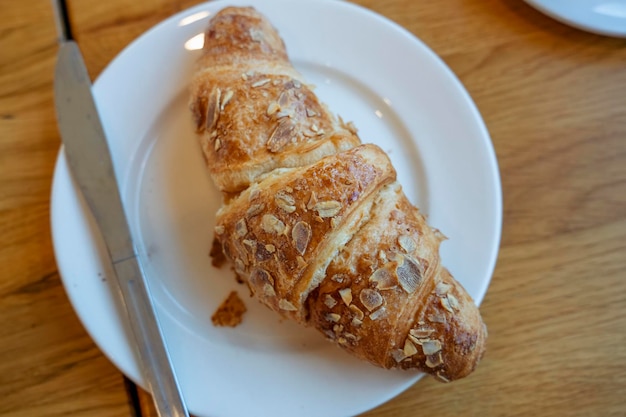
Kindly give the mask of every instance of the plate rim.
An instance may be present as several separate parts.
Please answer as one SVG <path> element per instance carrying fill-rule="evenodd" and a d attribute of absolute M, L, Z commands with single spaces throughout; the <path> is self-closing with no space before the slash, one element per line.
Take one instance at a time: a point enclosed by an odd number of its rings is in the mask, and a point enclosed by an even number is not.
<path fill-rule="evenodd" d="M 626 38 L 626 18 L 623 19 L 625 24 L 624 30 L 615 30 L 602 25 L 600 25 L 577 19 L 571 18 L 567 15 L 562 13 L 557 10 L 559 8 L 552 7 L 544 0 L 525 0 L 526 3 L 540 12 L 553 19 L 561 23 L 586 32 L 604 36 L 620 38 Z M 626 7 L 626 2 L 624 6 Z"/>

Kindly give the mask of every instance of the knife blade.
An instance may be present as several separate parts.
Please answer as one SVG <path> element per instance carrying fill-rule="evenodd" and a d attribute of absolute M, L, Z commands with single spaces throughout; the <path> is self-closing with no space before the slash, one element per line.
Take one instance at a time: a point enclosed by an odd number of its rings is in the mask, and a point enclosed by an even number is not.
<path fill-rule="evenodd" d="M 114 283 L 121 298 L 134 340 L 134 345 L 142 374 L 153 397 L 159 416 L 188 417 L 186 408 L 157 318 L 149 291 L 126 218 L 106 137 L 92 92 L 91 83 L 80 50 L 74 41 L 68 40 L 60 43 L 55 72 L 54 92 L 57 120 L 65 154 L 71 173 L 95 219 L 107 248 L 107 255 L 115 273 Z"/>

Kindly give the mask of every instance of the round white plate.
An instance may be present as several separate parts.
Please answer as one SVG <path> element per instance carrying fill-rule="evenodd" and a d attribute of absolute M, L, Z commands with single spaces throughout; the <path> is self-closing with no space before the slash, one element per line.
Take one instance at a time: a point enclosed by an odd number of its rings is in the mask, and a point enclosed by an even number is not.
<path fill-rule="evenodd" d="M 230 268 L 213 269 L 208 258 L 215 213 L 222 200 L 206 173 L 187 107 L 188 86 L 208 19 L 225 5 L 247 5 L 250 0 L 212 1 L 175 15 L 141 36 L 121 53 L 99 77 L 93 88 L 108 138 L 128 216 L 184 396 L 192 413 L 198 416 L 274 416 L 327 417 L 356 415 L 389 400 L 419 379 L 418 373 L 382 370 L 355 359 L 329 343 L 315 331 L 286 322 L 248 296 L 245 287 L 236 284 Z M 374 13 L 346 2 L 317 0 L 266 0 L 255 5 L 279 29 L 294 63 L 334 111 L 357 125 L 363 141 L 376 143 L 389 152 L 407 194 L 450 239 L 442 247 L 443 261 L 479 304 L 485 293 L 497 258 L 501 226 L 501 191 L 496 160 L 490 139 L 478 111 L 459 81 L 434 53 L 404 29 Z M 129 344 L 130 340 L 112 288 L 110 270 L 102 260 L 103 246 L 90 215 L 70 177 L 64 154 L 59 152 L 52 193 L 52 228 L 57 261 L 69 298 L 91 337 L 118 368 L 139 384 L 144 385 Z M 236 289 L 249 306 L 242 325 L 233 329 L 212 327 L 210 316 L 231 290 Z"/>
<path fill-rule="evenodd" d="M 578 28 L 587 31 L 608 36 L 621 37 L 626 37 L 626 0 L 526 0 L 527 3 L 551 17 L 564 23 Z"/>

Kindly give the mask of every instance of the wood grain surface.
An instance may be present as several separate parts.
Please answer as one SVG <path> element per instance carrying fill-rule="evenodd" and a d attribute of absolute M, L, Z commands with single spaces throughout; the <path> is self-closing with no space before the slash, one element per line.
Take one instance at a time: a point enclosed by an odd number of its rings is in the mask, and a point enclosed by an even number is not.
<path fill-rule="evenodd" d="M 489 327 L 488 353 L 474 375 L 447 386 L 426 378 L 389 402 L 363 415 L 368 417 L 451 416 L 626 416 L 626 131 L 626 40 L 597 36 L 556 23 L 518 0 L 447 0 L 440 2 L 401 0 L 361 0 L 357 2 L 397 22 L 429 45 L 456 72 L 476 103 L 490 131 L 500 165 L 504 197 L 504 220 L 501 250 L 493 280 L 480 311 Z M 52 99 L 52 74 L 57 45 L 50 2 L 0 0 L 0 185 L 0 416 L 138 416 L 129 403 L 122 375 L 108 361 L 83 330 L 66 297 L 56 269 L 50 235 L 49 210 L 50 185 L 59 144 Z M 71 23 L 93 78 L 133 39 L 164 18 L 195 3 L 191 1 L 140 0 L 69 0 Z M 155 416 L 146 393 L 141 394 L 143 416 Z"/>

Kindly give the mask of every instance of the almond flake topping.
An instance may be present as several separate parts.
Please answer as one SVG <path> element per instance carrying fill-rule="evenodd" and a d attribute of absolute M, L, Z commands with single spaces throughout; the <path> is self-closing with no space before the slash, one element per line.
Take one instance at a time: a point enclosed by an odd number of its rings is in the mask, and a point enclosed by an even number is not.
<path fill-rule="evenodd" d="M 339 314 L 335 313 L 329 313 L 325 315 L 325 319 L 330 322 L 335 322 L 335 323 L 339 321 L 341 317 Z"/>
<path fill-rule="evenodd" d="M 397 349 L 391 352 L 391 354 L 392 358 L 398 363 L 405 359 L 406 357 L 403 350 Z"/>
<path fill-rule="evenodd" d="M 267 143 L 267 147 L 269 151 L 274 153 L 279 151 L 288 144 L 292 142 L 292 138 L 294 133 L 295 125 L 288 119 L 282 118 L 274 130 L 269 138 Z"/>
<path fill-rule="evenodd" d="M 412 294 L 422 282 L 422 273 L 421 266 L 414 260 L 410 257 L 406 256 L 401 264 L 396 268 L 396 272 L 400 285 L 408 294 Z"/>
<path fill-rule="evenodd" d="M 375 283 L 376 288 L 380 290 L 386 290 L 391 289 L 397 286 L 398 282 L 396 277 L 387 269 L 383 267 L 377 270 L 370 276 L 369 281 Z"/>
<path fill-rule="evenodd" d="M 434 329 L 428 327 L 422 326 L 419 327 L 415 329 L 410 329 L 409 334 L 410 335 L 418 339 L 423 339 L 428 338 L 430 334 L 434 333 Z"/>
<path fill-rule="evenodd" d="M 222 144 L 220 139 L 219 138 L 215 140 L 214 146 L 214 150 L 217 151 L 220 149 Z"/>
<path fill-rule="evenodd" d="M 266 297 L 274 297 L 277 295 L 273 286 L 269 284 L 265 284 L 263 287 L 263 292 Z"/>
<path fill-rule="evenodd" d="M 266 251 L 270 253 L 274 253 L 276 250 L 275 246 L 271 244 L 266 244 L 265 247 Z"/>
<path fill-rule="evenodd" d="M 342 207 L 341 203 L 333 200 L 323 201 L 319 202 L 314 206 L 314 210 L 317 211 L 320 217 L 323 218 L 333 217 L 339 213 Z"/>
<path fill-rule="evenodd" d="M 441 382 L 448 383 L 451 381 L 440 372 L 437 372 L 436 374 L 437 380 L 438 378 Z"/>
<path fill-rule="evenodd" d="M 355 317 L 356 318 L 353 318 L 351 322 L 352 326 L 357 327 L 359 327 L 363 322 L 362 320 Z"/>
<path fill-rule="evenodd" d="M 262 229 L 267 233 L 274 234 L 278 234 L 278 235 L 282 234 L 286 227 L 284 223 L 279 219 L 275 216 L 271 214 L 265 214 L 262 218 L 261 225 Z"/>
<path fill-rule="evenodd" d="M 308 265 L 302 256 L 297 256 L 296 260 L 297 260 L 298 267 L 299 269 L 303 269 Z"/>
<path fill-rule="evenodd" d="M 274 198 L 276 203 L 278 207 L 288 213 L 293 213 L 296 209 L 295 204 L 295 200 L 293 196 L 285 191 L 279 191 Z"/>
<path fill-rule="evenodd" d="M 459 309 L 459 303 L 457 299 L 452 294 L 448 294 L 447 296 L 449 305 L 453 310 L 458 311 Z"/>
<path fill-rule="evenodd" d="M 256 82 L 251 85 L 254 88 L 260 87 L 270 82 L 270 79 L 266 78 L 264 79 L 262 79 Z"/>
<path fill-rule="evenodd" d="M 355 305 L 353 304 L 352 303 L 349 307 L 350 311 L 353 313 L 354 313 L 356 319 L 361 320 L 363 320 L 364 316 L 364 314 L 362 310 Z"/>
<path fill-rule="evenodd" d="M 378 307 L 383 304 L 383 297 L 375 290 L 366 288 L 361 291 L 359 296 L 360 300 L 365 307 L 370 311 L 372 311 Z"/>
<path fill-rule="evenodd" d="M 271 116 L 279 111 L 280 111 L 280 105 L 276 102 L 271 102 L 268 107 L 266 113 L 269 116 Z"/>
<path fill-rule="evenodd" d="M 266 284 L 274 285 L 274 280 L 269 272 L 261 268 L 255 268 L 252 272 L 250 276 L 250 280 L 253 285 L 260 286 Z"/>
<path fill-rule="evenodd" d="M 452 287 L 451 285 L 444 282 L 439 282 L 436 286 L 435 290 L 435 294 L 440 297 L 445 296 L 451 288 Z"/>
<path fill-rule="evenodd" d="M 446 323 L 446 318 L 444 315 L 437 313 L 436 314 L 432 314 L 427 316 L 427 318 L 430 322 L 435 323 Z"/>
<path fill-rule="evenodd" d="M 337 303 L 337 302 L 331 295 L 327 294 L 326 293 L 324 300 L 324 304 L 329 308 L 333 308 Z"/>
<path fill-rule="evenodd" d="M 346 288 L 339 290 L 339 293 L 341 297 L 341 298 L 346 305 L 346 306 L 350 306 L 350 305 L 352 301 L 352 292 L 350 288 Z"/>
<path fill-rule="evenodd" d="M 315 111 L 309 108 L 306 108 L 306 113 L 307 117 L 314 117 L 318 115 Z"/>
<path fill-rule="evenodd" d="M 245 236 L 248 232 L 248 230 L 246 224 L 245 219 L 241 219 L 236 223 L 235 227 L 235 231 L 236 237 L 241 238 Z"/>
<path fill-rule="evenodd" d="M 216 225 L 214 229 L 215 234 L 220 235 L 222 235 L 225 231 L 225 227 L 222 225 Z"/>
<path fill-rule="evenodd" d="M 206 122 L 205 124 L 206 130 L 212 130 L 217 122 L 219 117 L 220 101 L 221 96 L 221 92 L 220 88 L 214 88 L 209 96 L 206 114 Z"/>
<path fill-rule="evenodd" d="M 265 209 L 265 205 L 263 204 L 254 204 L 250 206 L 246 212 L 246 216 L 250 218 L 254 217 L 258 215 Z"/>
<path fill-rule="evenodd" d="M 315 206 L 317 203 L 317 199 L 316 195 L 314 191 L 311 191 L 310 197 L 308 202 L 307 205 L 307 209 L 312 210 Z"/>
<path fill-rule="evenodd" d="M 430 368 L 434 368 L 444 363 L 443 361 L 442 352 L 440 351 L 435 354 L 431 355 L 427 355 L 425 364 Z"/>
<path fill-rule="evenodd" d="M 229 103 L 232 98 L 234 94 L 232 90 L 228 89 L 224 95 L 222 102 L 220 106 L 220 110 L 224 110 L 225 106 Z"/>
<path fill-rule="evenodd" d="M 416 248 L 417 246 L 415 242 L 410 236 L 406 235 L 400 235 L 398 238 L 398 242 L 400 246 L 405 252 L 409 253 L 413 252 Z"/>
<path fill-rule="evenodd" d="M 310 226 L 307 222 L 300 221 L 295 224 L 292 230 L 292 239 L 293 245 L 298 252 L 303 256 L 312 237 L 312 231 Z"/>
<path fill-rule="evenodd" d="M 292 303 L 284 299 L 281 299 L 278 304 L 280 309 L 287 311 L 296 311 L 297 309 Z"/>
<path fill-rule="evenodd" d="M 449 297 L 442 297 L 444 298 L 440 298 L 440 303 L 442 307 L 446 310 L 451 313 L 454 313 L 454 311 L 452 307 L 448 298 Z"/>
<path fill-rule="evenodd" d="M 369 318 L 374 321 L 377 320 L 384 315 L 385 315 L 386 311 L 384 307 L 382 307 L 370 314 Z"/>
<path fill-rule="evenodd" d="M 439 340 L 435 340 L 429 339 L 428 340 L 424 340 L 422 343 L 422 349 L 424 353 L 424 355 L 431 355 L 441 351 L 442 347 L 442 346 Z"/>
<path fill-rule="evenodd" d="M 403 352 L 404 353 L 406 357 L 408 357 L 412 356 L 418 352 L 418 351 L 415 345 L 407 338 L 405 341 Z"/>

